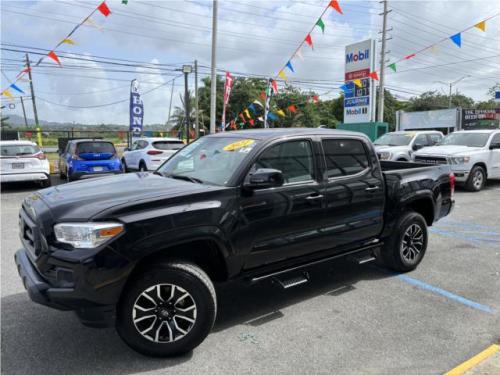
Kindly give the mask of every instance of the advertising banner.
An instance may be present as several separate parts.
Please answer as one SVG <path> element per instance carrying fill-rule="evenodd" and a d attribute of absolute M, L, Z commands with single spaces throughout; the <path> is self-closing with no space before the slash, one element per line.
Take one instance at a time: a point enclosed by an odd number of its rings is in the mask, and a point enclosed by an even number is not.
<path fill-rule="evenodd" d="M 266 92 L 265 106 L 264 113 L 264 126 L 265 128 L 269 128 L 268 118 L 269 116 L 270 106 L 270 102 L 273 95 L 273 91 L 272 84 L 273 80 L 270 78 L 268 81 Z"/>
<path fill-rule="evenodd" d="M 496 119 L 497 114 L 495 109 L 486 110 L 476 109 L 462 109 L 462 129 L 466 130 L 481 129 L 494 128 L 498 128 L 500 124 L 500 121 Z"/>
<path fill-rule="evenodd" d="M 227 107 L 231 91 L 233 84 L 233 79 L 229 72 L 226 72 L 225 79 L 224 91 L 223 108 L 221 126 L 221 131 L 225 131 L 226 126 L 225 122 L 226 112 L 226 107 Z"/>
<path fill-rule="evenodd" d="M 345 53 L 345 81 L 348 88 L 345 92 L 344 101 L 344 123 L 357 123 L 374 121 L 375 113 L 375 91 L 373 79 L 369 77 L 370 72 L 374 71 L 375 53 L 375 44 L 374 40 L 371 39 L 346 46 Z"/>
<path fill-rule="evenodd" d="M 139 85 L 137 80 L 133 80 L 131 83 L 130 102 L 130 124 L 129 129 L 132 133 L 132 137 L 139 137 L 142 135 L 143 127 L 144 107 L 140 95 L 138 91 Z"/>

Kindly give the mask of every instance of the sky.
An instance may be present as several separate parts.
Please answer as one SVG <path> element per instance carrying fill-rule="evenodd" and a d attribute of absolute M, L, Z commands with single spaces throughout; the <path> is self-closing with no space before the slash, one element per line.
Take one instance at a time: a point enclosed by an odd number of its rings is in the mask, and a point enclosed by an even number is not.
<path fill-rule="evenodd" d="M 143 97 L 146 124 L 166 124 L 171 98 L 173 107 L 180 105 L 179 95 L 184 91 L 184 83 L 177 69 L 196 60 L 200 67 L 200 80 L 209 75 L 211 60 L 212 0 L 155 1 L 129 0 L 127 6 L 119 0 L 106 0 L 111 12 L 107 18 L 97 12 L 91 17 L 95 25 L 83 24 L 72 37 L 74 45 L 65 44 L 57 49 L 62 66 L 47 58 L 39 67 L 33 68 L 33 80 L 40 120 L 64 122 L 128 124 L 129 112 L 128 103 L 130 80 L 138 79 Z M 434 1 L 390 1 L 388 19 L 387 65 L 493 16 L 486 24 L 486 32 L 473 28 L 462 33 L 462 45 L 460 49 L 447 38 L 435 48 L 418 54 L 412 59 L 398 62 L 396 74 L 389 69 L 386 75 L 386 87 L 400 99 L 406 99 L 431 89 L 448 94 L 449 86 L 445 83 L 463 79 L 452 88 L 477 100 L 487 100 L 487 90 L 500 80 L 500 2 L 496 0 Z M 218 8 L 217 67 L 221 72 L 274 78 L 313 26 L 330 0 L 277 1 L 220 0 Z M 343 15 L 330 8 L 323 17 L 325 28 L 324 35 L 317 26 L 311 33 L 315 50 L 305 45 L 302 49 L 303 60 L 291 59 L 295 73 L 286 71 L 291 83 L 305 90 L 314 90 L 323 99 L 338 97 L 344 74 L 345 46 L 369 38 L 381 39 L 382 5 L 377 1 L 339 1 Z M 35 62 L 50 50 L 99 5 L 99 0 L 76 1 L 72 0 L 2 1 L 1 6 L 1 88 L 5 89 L 23 67 L 26 51 Z M 23 114 L 17 98 L 2 115 Z M 27 98 L 26 109 L 28 117 L 33 118 L 31 102 Z M 18 82 L 18 86 L 28 94 L 28 82 Z M 190 89 L 194 87 L 194 75 L 189 76 Z M 11 103 L 2 96 L 2 104 Z M 377 54 L 381 43 L 377 42 Z"/>

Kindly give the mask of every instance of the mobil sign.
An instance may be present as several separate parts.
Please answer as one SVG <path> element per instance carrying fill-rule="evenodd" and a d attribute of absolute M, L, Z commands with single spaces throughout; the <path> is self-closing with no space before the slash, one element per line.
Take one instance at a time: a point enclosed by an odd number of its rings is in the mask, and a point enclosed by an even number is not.
<path fill-rule="evenodd" d="M 356 123 L 373 121 L 375 114 L 375 94 L 373 80 L 369 77 L 369 73 L 374 70 L 375 48 L 375 41 L 370 39 L 346 46 L 345 53 L 345 83 L 350 89 L 345 93 L 344 104 L 344 123 Z M 355 85 L 353 80 L 359 80 L 360 85 Z"/>

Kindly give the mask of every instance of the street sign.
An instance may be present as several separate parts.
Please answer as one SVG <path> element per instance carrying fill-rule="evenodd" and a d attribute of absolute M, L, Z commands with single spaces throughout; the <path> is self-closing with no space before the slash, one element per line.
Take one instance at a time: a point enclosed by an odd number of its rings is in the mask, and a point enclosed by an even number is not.
<path fill-rule="evenodd" d="M 358 123 L 374 121 L 375 113 L 375 91 L 373 79 L 369 77 L 370 72 L 374 71 L 375 53 L 375 40 L 369 39 L 364 41 L 346 46 L 345 53 L 345 81 L 348 88 L 344 93 L 344 123 Z M 355 84 L 355 80 L 359 80 L 358 84 Z"/>

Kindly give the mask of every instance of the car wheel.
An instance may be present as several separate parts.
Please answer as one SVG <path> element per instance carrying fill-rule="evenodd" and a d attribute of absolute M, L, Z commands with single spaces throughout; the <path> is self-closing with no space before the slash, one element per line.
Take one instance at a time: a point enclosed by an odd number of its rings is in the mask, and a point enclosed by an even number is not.
<path fill-rule="evenodd" d="M 394 227 L 394 232 L 381 249 L 381 260 L 384 265 L 394 270 L 402 272 L 407 272 L 415 269 L 422 260 L 426 251 L 428 239 L 427 225 L 423 216 L 413 211 L 407 211 L 399 218 L 398 222 Z"/>
<path fill-rule="evenodd" d="M 141 161 L 139 165 L 139 171 L 142 172 L 146 172 L 148 170 L 146 165 L 144 161 Z"/>
<path fill-rule="evenodd" d="M 48 179 L 40 181 L 40 184 L 41 188 L 46 188 L 51 186 L 51 181 L 49 176 Z"/>
<path fill-rule="evenodd" d="M 129 170 L 127 166 L 126 162 L 124 158 L 122 158 L 121 163 L 122 161 L 123 169 L 124 173 L 128 173 L 129 171 Z"/>
<path fill-rule="evenodd" d="M 486 174 L 484 168 L 480 166 L 475 166 L 471 171 L 465 186 L 468 191 L 472 191 L 475 192 L 479 191 L 484 187 L 486 180 Z"/>
<path fill-rule="evenodd" d="M 194 264 L 177 262 L 171 262 L 154 268 L 139 275 L 128 285 L 127 290 L 122 297 L 117 310 L 117 331 L 128 346 L 141 353 L 149 356 L 164 357 L 179 355 L 190 351 L 196 347 L 206 338 L 213 326 L 216 315 L 216 295 L 214 287 L 211 281 L 204 271 Z"/>

